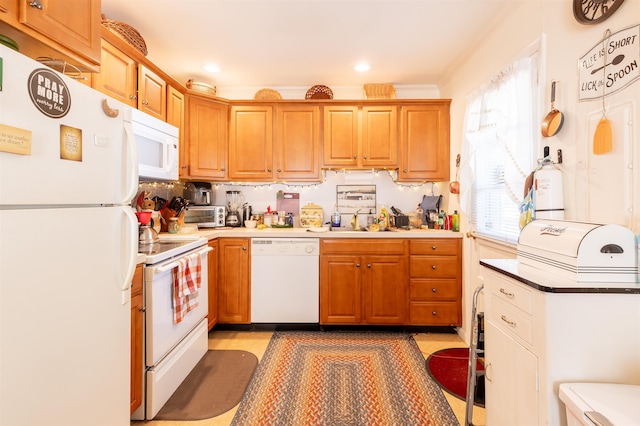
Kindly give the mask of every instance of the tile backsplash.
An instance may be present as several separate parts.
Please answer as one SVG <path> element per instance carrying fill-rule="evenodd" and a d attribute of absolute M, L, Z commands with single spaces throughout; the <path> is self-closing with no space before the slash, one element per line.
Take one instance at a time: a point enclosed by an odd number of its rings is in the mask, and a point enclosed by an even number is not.
<path fill-rule="evenodd" d="M 393 206 L 406 213 L 414 211 L 425 195 L 443 195 L 444 199 L 442 204 L 443 208 L 447 210 L 449 194 L 448 189 L 448 183 L 444 182 L 417 184 L 394 182 L 389 172 L 385 171 L 374 172 L 370 171 L 326 171 L 324 182 L 320 183 L 299 183 L 295 184 L 275 183 L 245 183 L 239 184 L 212 182 L 213 200 L 213 205 L 225 205 L 226 191 L 235 190 L 241 191 L 247 203 L 252 206 L 253 212 L 258 213 L 265 212 L 269 206 L 272 210 L 277 210 L 277 193 L 281 190 L 286 193 L 298 193 L 300 208 L 310 202 L 322 206 L 325 222 L 329 222 L 331 214 L 336 210 L 337 200 L 336 189 L 338 185 L 375 185 L 377 213 L 383 203 L 389 208 Z M 185 185 L 181 182 L 169 183 L 159 182 L 141 181 L 139 187 L 140 191 L 145 190 L 165 199 L 169 200 L 174 196 L 184 196 Z M 342 222 L 349 224 L 347 219 L 351 214 L 346 212 Z"/>

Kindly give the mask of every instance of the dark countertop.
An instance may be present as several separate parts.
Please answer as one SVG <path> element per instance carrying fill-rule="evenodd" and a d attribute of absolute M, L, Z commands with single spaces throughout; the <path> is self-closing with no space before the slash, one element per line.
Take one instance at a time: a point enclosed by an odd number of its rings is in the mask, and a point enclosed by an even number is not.
<path fill-rule="evenodd" d="M 548 272 L 526 265 L 521 264 L 515 259 L 481 259 L 480 264 L 484 266 L 539 291 L 550 293 L 603 293 L 626 294 L 640 294 L 640 283 L 606 283 L 578 282 L 564 278 L 559 278 Z"/>

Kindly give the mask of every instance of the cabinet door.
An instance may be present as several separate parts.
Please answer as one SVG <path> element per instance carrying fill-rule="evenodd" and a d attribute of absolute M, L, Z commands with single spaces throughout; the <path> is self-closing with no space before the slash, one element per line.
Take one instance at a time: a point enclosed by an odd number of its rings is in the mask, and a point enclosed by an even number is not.
<path fill-rule="evenodd" d="M 209 309 L 208 314 L 208 327 L 210 331 L 214 327 L 218 320 L 218 265 L 219 245 L 218 240 L 211 240 L 208 244 L 213 250 L 208 253 L 208 305 Z"/>
<path fill-rule="evenodd" d="M 179 129 L 179 155 L 178 153 L 179 174 L 180 178 L 185 178 L 188 170 L 188 144 L 186 143 L 185 132 L 185 99 L 182 93 L 172 86 L 167 86 L 167 116 L 166 121 Z"/>
<path fill-rule="evenodd" d="M 218 304 L 218 319 L 220 323 L 250 323 L 250 241 L 246 238 L 224 238 L 219 240 L 219 281 Z"/>
<path fill-rule="evenodd" d="M 0 0 L 0 12 L 1 12 L 5 13 L 9 11 L 9 8 L 13 5 L 14 1 L 15 0 Z"/>
<path fill-rule="evenodd" d="M 185 145 L 188 146 L 187 168 L 184 174 L 191 178 L 217 180 L 227 179 L 227 114 L 228 108 L 226 104 L 208 99 L 187 95 L 187 107 Z M 181 169 L 181 177 L 183 172 Z"/>
<path fill-rule="evenodd" d="M 361 266 L 363 277 L 363 286 L 364 312 L 365 322 L 369 324 L 403 324 L 408 309 L 407 286 L 406 282 L 407 278 L 405 256 L 369 256 L 364 258 Z"/>
<path fill-rule="evenodd" d="M 142 399 L 143 369 L 143 335 L 144 313 L 144 306 L 142 289 L 143 285 L 143 269 L 142 265 L 137 265 L 132 282 L 131 295 L 131 334 L 130 397 L 130 413 L 132 413 L 141 405 Z"/>
<path fill-rule="evenodd" d="M 143 65 L 139 65 L 138 70 L 138 109 L 139 109 L 163 121 L 166 121 L 166 109 L 167 85 L 165 81 L 152 71 Z"/>
<path fill-rule="evenodd" d="M 275 162 L 276 170 L 276 178 L 280 180 L 307 181 L 320 181 L 320 161 L 319 157 L 320 137 L 320 106 L 278 106 L 276 112 Z"/>
<path fill-rule="evenodd" d="M 325 324 L 359 324 L 362 319 L 361 259 L 356 256 L 345 256 L 325 255 L 321 257 L 320 274 L 320 323 Z"/>
<path fill-rule="evenodd" d="M 539 399 L 537 387 L 538 366 L 537 357 L 506 334 L 490 321 L 485 321 L 485 361 L 486 425 L 538 425 L 538 415 Z"/>
<path fill-rule="evenodd" d="M 101 52 L 101 72 L 93 75 L 93 88 L 124 103 L 133 107 L 137 107 L 137 65 L 135 61 L 118 49 L 106 41 L 103 41 Z"/>
<path fill-rule="evenodd" d="M 364 106 L 362 109 L 362 133 L 361 164 L 365 167 L 382 167 L 397 168 L 398 165 L 397 106 Z"/>
<path fill-rule="evenodd" d="M 229 144 L 229 176 L 230 180 L 253 181 L 272 181 L 274 177 L 273 166 L 273 114 L 271 106 L 233 106 L 231 110 Z"/>
<path fill-rule="evenodd" d="M 401 154 L 398 181 L 446 181 L 450 180 L 449 163 L 450 150 L 449 131 L 449 103 L 430 105 L 414 105 L 401 107 L 401 135 L 400 148 Z"/>
<path fill-rule="evenodd" d="M 92 63 L 99 64 L 100 58 L 101 4 L 100 0 L 77 0 L 73 2 L 72 8 L 70 3 L 65 1 L 45 0 L 20 0 L 20 22 L 30 28 L 87 59 Z"/>
<path fill-rule="evenodd" d="M 324 106 L 323 165 L 326 167 L 355 167 L 358 165 L 359 135 L 359 127 L 358 106 Z"/>

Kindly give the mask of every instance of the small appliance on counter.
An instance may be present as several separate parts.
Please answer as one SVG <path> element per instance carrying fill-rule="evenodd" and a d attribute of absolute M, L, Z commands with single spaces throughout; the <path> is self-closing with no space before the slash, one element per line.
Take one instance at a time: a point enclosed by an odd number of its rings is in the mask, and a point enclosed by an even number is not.
<path fill-rule="evenodd" d="M 184 220 L 185 224 L 196 224 L 198 228 L 214 228 L 226 226 L 226 210 L 225 206 L 198 206 L 188 205 L 184 214 Z"/>
<path fill-rule="evenodd" d="M 227 213 L 225 222 L 227 226 L 236 227 L 242 226 L 242 217 L 243 213 L 244 197 L 241 191 L 236 190 L 226 191 Z"/>
<path fill-rule="evenodd" d="M 184 196 L 189 201 L 190 205 L 201 206 L 209 206 L 214 204 L 213 193 L 211 183 L 203 182 L 190 182 L 185 185 Z"/>
<path fill-rule="evenodd" d="M 631 230 L 620 225 L 610 224 L 606 225 L 546 219 L 536 219 L 529 223 L 522 229 L 517 246 L 517 262 L 538 269 L 545 273 L 550 273 L 580 282 L 636 282 L 637 267 L 635 237 Z"/>

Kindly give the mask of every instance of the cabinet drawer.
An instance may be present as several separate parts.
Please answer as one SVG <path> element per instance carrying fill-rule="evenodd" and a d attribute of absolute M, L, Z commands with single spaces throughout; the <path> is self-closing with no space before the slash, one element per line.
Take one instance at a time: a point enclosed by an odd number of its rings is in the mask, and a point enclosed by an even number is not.
<path fill-rule="evenodd" d="M 451 300 L 457 300 L 459 297 L 458 279 L 435 280 L 425 279 L 410 279 L 410 301 L 428 301 Z"/>
<path fill-rule="evenodd" d="M 410 325 L 436 325 L 447 326 L 452 325 L 457 326 L 461 325 L 460 316 L 460 310 L 457 302 L 410 302 L 409 307 Z"/>
<path fill-rule="evenodd" d="M 497 274 L 492 274 L 491 282 L 490 284 L 491 294 L 496 296 L 508 304 L 513 306 L 530 315 L 532 312 L 532 293 L 525 288 Z"/>
<path fill-rule="evenodd" d="M 492 294 L 490 314 L 489 320 L 493 322 L 498 328 L 503 330 L 508 334 L 514 335 L 531 345 L 533 341 L 533 330 L 531 317 L 523 314 L 516 309 L 502 302 L 498 296 Z"/>
<path fill-rule="evenodd" d="M 454 278 L 458 277 L 459 271 L 459 258 L 455 256 L 410 256 L 410 278 Z"/>
<path fill-rule="evenodd" d="M 410 240 L 410 254 L 435 255 L 460 255 L 461 241 L 457 239 L 427 239 L 425 240 Z"/>
<path fill-rule="evenodd" d="M 356 254 L 360 255 L 375 254 L 381 254 L 386 255 L 397 254 L 401 255 L 405 253 L 406 239 L 346 239 L 340 238 L 338 239 L 321 239 L 321 255 L 326 254 Z"/>

